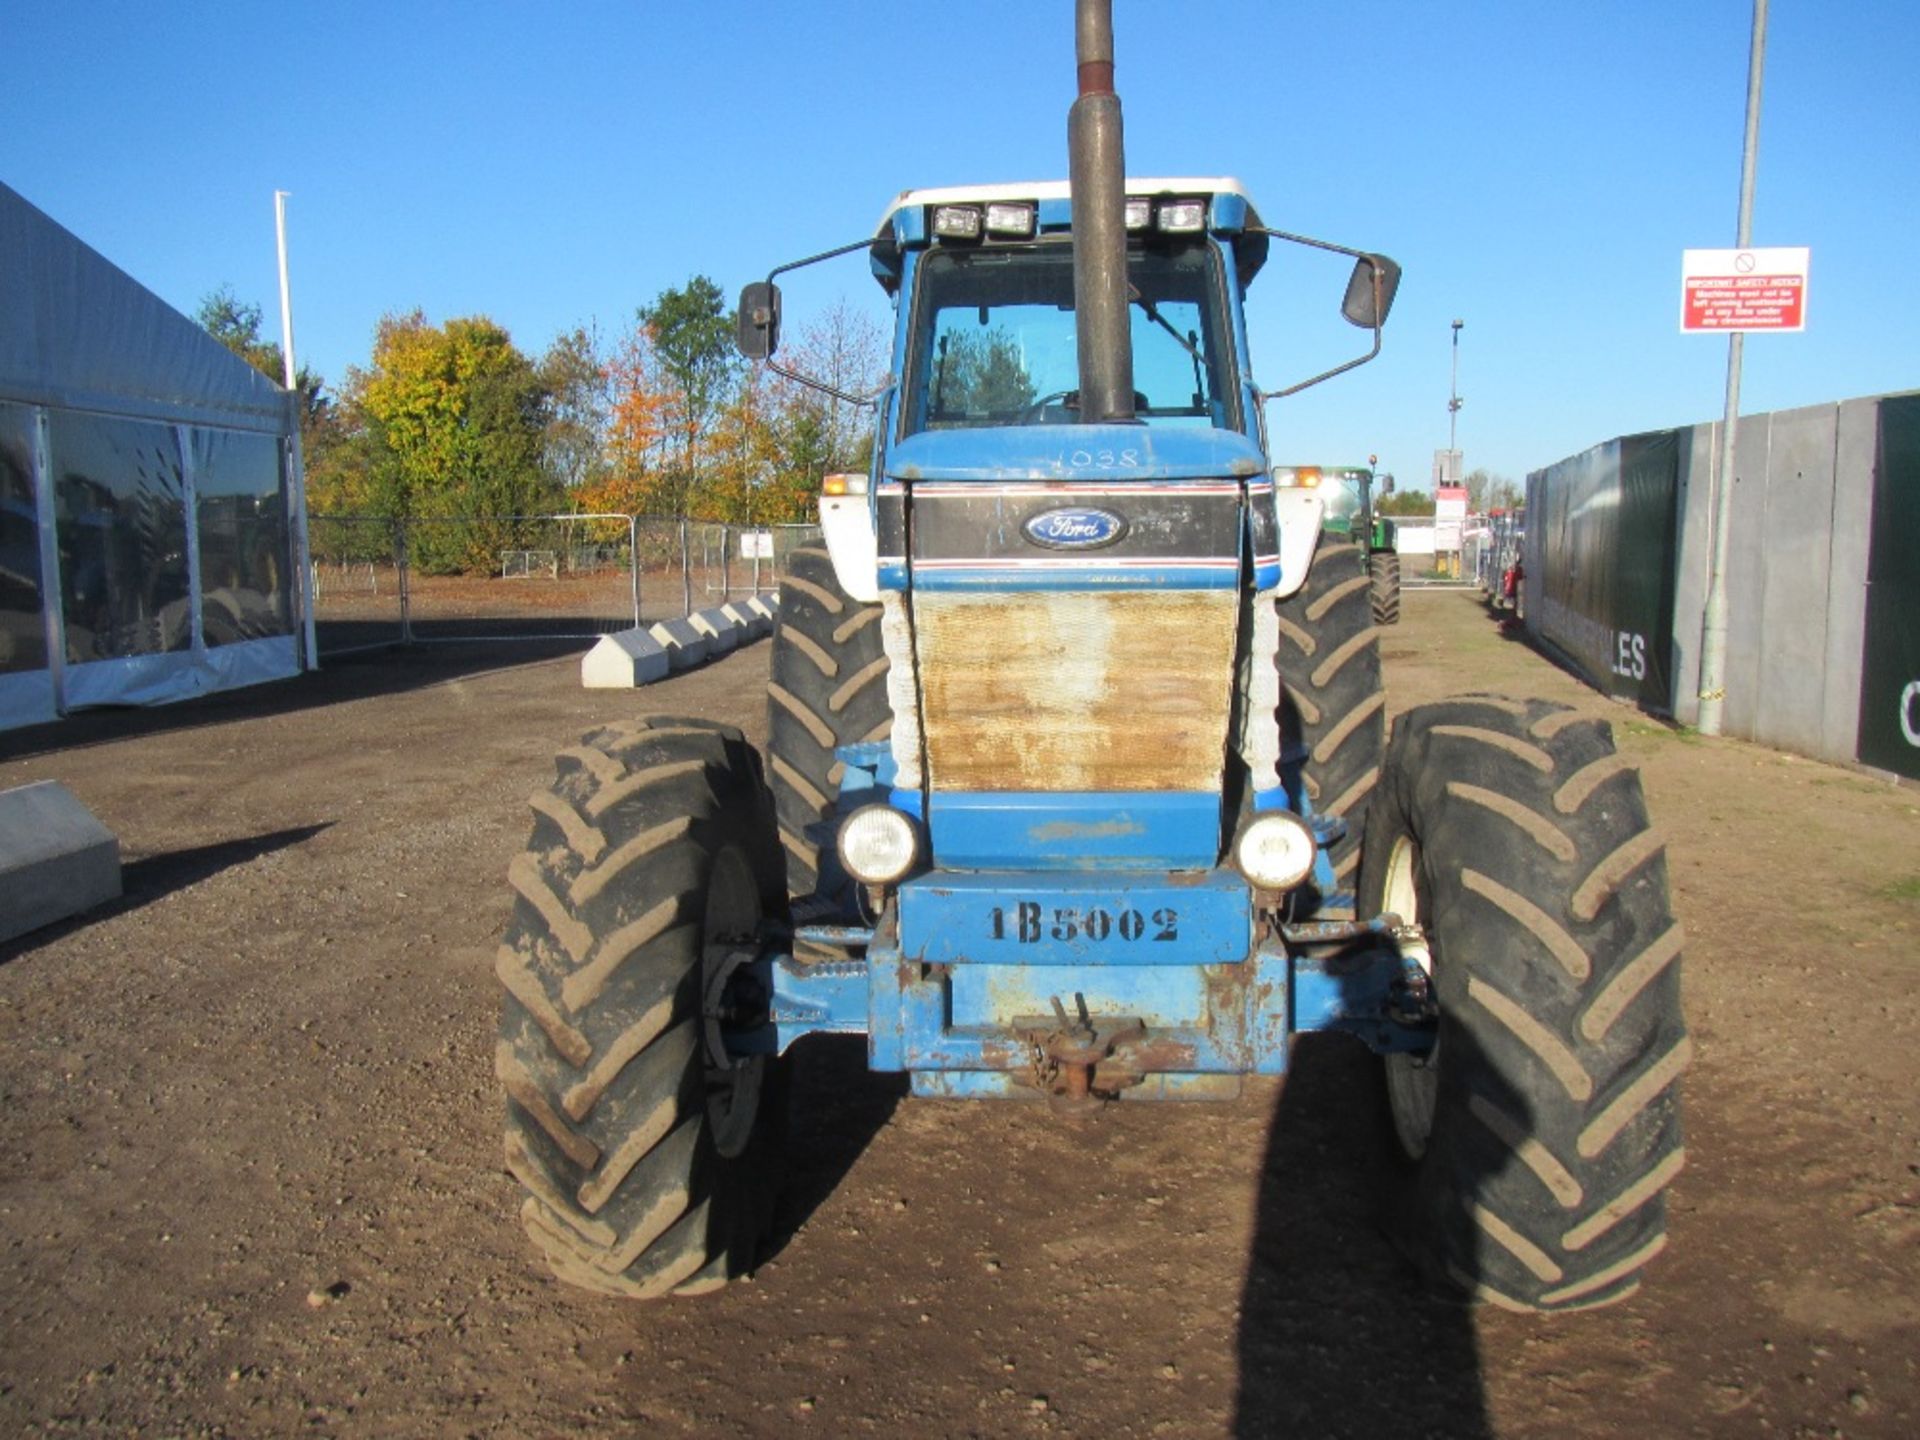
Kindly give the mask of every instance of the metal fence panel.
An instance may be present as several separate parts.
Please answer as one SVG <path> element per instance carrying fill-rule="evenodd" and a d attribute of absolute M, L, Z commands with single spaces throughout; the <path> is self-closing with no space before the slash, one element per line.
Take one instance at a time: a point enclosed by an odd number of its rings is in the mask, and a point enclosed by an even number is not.
<path fill-rule="evenodd" d="M 791 549 L 820 535 L 817 526 L 738 527 L 658 517 L 588 514 L 499 517 L 414 517 L 403 520 L 361 514 L 312 517 L 311 558 L 320 653 L 326 655 L 401 643 L 462 640 L 582 640 L 776 589 Z"/>
<path fill-rule="evenodd" d="M 404 526 L 409 573 L 407 586 L 409 637 L 416 641 L 486 638 L 591 639 L 638 623 L 631 519 L 621 516 L 567 515 L 493 518 L 455 517 L 413 517 Z"/>
<path fill-rule="evenodd" d="M 396 644 L 405 636 L 404 548 L 396 521 L 365 515 L 316 515 L 309 518 L 309 562 L 319 654 L 338 655 Z"/>

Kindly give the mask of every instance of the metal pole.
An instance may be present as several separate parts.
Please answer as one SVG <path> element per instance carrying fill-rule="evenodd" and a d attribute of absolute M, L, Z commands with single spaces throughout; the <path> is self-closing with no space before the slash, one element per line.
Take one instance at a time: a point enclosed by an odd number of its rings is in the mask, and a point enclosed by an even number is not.
<path fill-rule="evenodd" d="M 683 581 L 683 617 L 693 614 L 688 520 L 683 515 L 679 522 L 680 551 Z"/>
<path fill-rule="evenodd" d="M 291 311 L 285 204 L 289 192 L 275 190 L 276 232 L 280 295 L 284 386 L 291 398 L 292 431 L 288 452 L 288 482 L 291 535 L 303 620 L 305 669 L 319 669 L 319 658 L 304 472 L 304 453 L 301 435 L 303 407 L 296 383 L 297 372 Z"/>
<path fill-rule="evenodd" d="M 1745 332 L 1735 331 L 1729 337 L 1728 367 L 1717 471 L 1709 506 L 1710 563 L 1703 617 L 1699 676 L 1697 729 L 1708 736 L 1721 734 L 1725 694 L 1724 677 L 1727 630 L 1726 572 L 1729 550 L 1729 514 L 1736 474 L 1737 430 Z M 1737 249 L 1749 248 L 1767 26 L 1768 0 L 1754 0 L 1736 243 Z"/>
<path fill-rule="evenodd" d="M 630 515 L 626 517 L 629 533 L 629 570 L 634 628 L 639 629 L 642 623 L 641 604 L 641 590 L 639 570 L 640 560 L 637 543 L 637 518 Z"/>
<path fill-rule="evenodd" d="M 1457 450 L 1457 416 L 1462 404 L 1457 387 L 1460 332 L 1464 321 L 1456 318 L 1452 323 L 1452 375 L 1450 387 L 1449 413 L 1450 417 L 1449 446 L 1450 458 Z M 1459 478 L 1457 474 L 1452 477 L 1457 484 Z"/>
<path fill-rule="evenodd" d="M 1113 46 L 1111 0 L 1078 0 L 1076 13 L 1077 97 L 1069 113 L 1069 161 L 1081 422 L 1131 422 L 1135 419 L 1125 220 L 1125 167 L 1121 103 L 1113 87 Z"/>

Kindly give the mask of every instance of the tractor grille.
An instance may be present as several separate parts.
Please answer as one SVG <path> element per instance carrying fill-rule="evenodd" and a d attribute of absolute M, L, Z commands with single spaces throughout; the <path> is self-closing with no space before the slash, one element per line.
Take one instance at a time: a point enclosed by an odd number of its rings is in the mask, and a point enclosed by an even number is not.
<path fill-rule="evenodd" d="M 1218 791 L 1222 778 L 1231 706 L 1237 591 L 1020 592 L 1016 593 L 916 592 L 913 604 L 929 781 L 937 791 Z"/>

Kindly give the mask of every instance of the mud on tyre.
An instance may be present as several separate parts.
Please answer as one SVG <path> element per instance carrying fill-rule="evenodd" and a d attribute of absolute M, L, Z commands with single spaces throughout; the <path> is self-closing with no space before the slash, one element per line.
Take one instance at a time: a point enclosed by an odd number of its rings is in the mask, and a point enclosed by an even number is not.
<path fill-rule="evenodd" d="M 727 1062 L 723 1031 L 740 980 L 734 972 L 765 915 L 783 912 L 784 899 L 771 811 L 755 753 L 736 729 L 699 720 L 655 719 L 598 729 L 556 758 L 556 780 L 531 798 L 534 825 L 526 850 L 509 867 L 517 902 L 495 968 L 505 991 L 496 1061 L 506 1098 L 506 1165 L 527 1191 L 520 1215 L 537 1248 L 559 1278 L 604 1293 L 642 1298 L 712 1288 L 749 1266 L 770 1218 L 784 1141 L 785 1068 L 769 1058 Z"/>
<path fill-rule="evenodd" d="M 1386 1088 L 1405 1167 L 1396 1213 L 1397 1237 L 1434 1278 L 1511 1309 L 1558 1310 L 1609 1304 L 1635 1291 L 1643 1268 L 1665 1245 L 1665 1190 L 1684 1162 L 1676 1081 L 1692 1054 L 1679 1003 L 1680 928 L 1671 913 L 1662 843 L 1649 827 L 1637 772 L 1615 753 L 1607 724 L 1546 703 L 1477 696 L 1421 707 L 1399 719 L 1368 823 L 1360 913 L 1396 912 L 1424 930 L 1440 1017 L 1431 1057 L 1389 1056 Z"/>
<path fill-rule="evenodd" d="M 1281 694 L 1279 716 L 1282 744 L 1306 747 L 1305 785 L 1315 810 L 1342 816 L 1348 821 L 1348 833 L 1329 853 L 1341 888 L 1353 888 L 1369 803 L 1378 779 L 1385 736 L 1384 696 L 1376 632 L 1372 623 L 1371 584 L 1363 546 L 1350 540 L 1323 534 L 1302 589 L 1278 603 Z"/>
<path fill-rule="evenodd" d="M 841 589 L 826 549 L 809 546 L 792 552 L 781 584 L 779 611 L 772 644 L 769 687 L 769 775 L 786 862 L 787 892 L 797 898 L 819 896 L 821 912 L 835 910 L 848 887 L 832 843 L 831 824 L 843 769 L 833 753 L 839 745 L 886 738 L 892 728 L 886 681 L 889 666 L 881 640 L 881 605 L 856 603 Z"/>

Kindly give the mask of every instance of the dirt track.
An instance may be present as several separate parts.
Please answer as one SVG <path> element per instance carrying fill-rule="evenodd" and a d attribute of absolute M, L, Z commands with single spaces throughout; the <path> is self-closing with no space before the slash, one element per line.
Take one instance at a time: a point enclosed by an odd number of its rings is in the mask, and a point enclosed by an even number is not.
<path fill-rule="evenodd" d="M 1468 596 L 1416 593 L 1383 648 L 1395 708 L 1465 688 L 1548 695 L 1608 716 L 1643 771 L 1687 932 L 1686 997 L 1699 1055 L 1688 1083 L 1689 1164 L 1676 1187 L 1670 1250 L 1626 1305 L 1550 1322 L 1461 1309 L 1423 1297 L 1377 1225 L 1374 1066 L 1338 1040 L 1303 1044 L 1285 1087 L 1261 1084 L 1232 1106 L 1116 1108 L 1076 1128 L 1029 1107 L 911 1101 L 841 1045 L 803 1050 L 790 1187 L 775 1252 L 752 1281 L 705 1300 L 637 1308 L 565 1292 L 532 1263 L 500 1160 L 491 957 L 509 905 L 503 876 L 552 750 L 595 722 L 643 709 L 732 719 L 759 737 L 765 645 L 637 696 L 580 690 L 573 657 L 502 667 L 503 650 L 363 659 L 293 683 L 162 711 L 97 715 L 0 739 L 0 786 L 62 778 L 121 836 L 129 896 L 110 912 L 0 948 L 0 1433 L 106 1430 L 163 1434 L 1160 1435 L 1912 1435 L 1920 1424 L 1920 1025 L 1910 998 L 1920 926 L 1920 791 L 1751 746 L 1678 735 L 1600 699 L 1497 630 Z"/>

